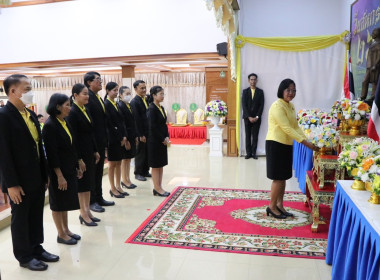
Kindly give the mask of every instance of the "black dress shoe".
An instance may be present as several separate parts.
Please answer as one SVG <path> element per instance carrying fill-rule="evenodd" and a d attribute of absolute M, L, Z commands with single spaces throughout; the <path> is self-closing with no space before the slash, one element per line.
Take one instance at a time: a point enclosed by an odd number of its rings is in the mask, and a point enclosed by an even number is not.
<path fill-rule="evenodd" d="M 245 159 L 247 159 L 251 158 L 251 155 L 249 154 L 248 153 L 245 157 Z"/>
<path fill-rule="evenodd" d="M 48 262 L 55 262 L 59 261 L 59 256 L 52 254 L 46 251 L 45 250 L 42 254 L 35 257 L 36 259 L 41 261 Z"/>
<path fill-rule="evenodd" d="M 154 189 L 153 190 L 153 195 L 156 196 L 165 197 L 167 197 L 171 194 L 169 192 L 165 192 L 162 194 L 158 192 Z"/>
<path fill-rule="evenodd" d="M 255 155 L 252 155 L 252 158 L 257 160 L 258 159 L 257 155 L 253 154 Z"/>
<path fill-rule="evenodd" d="M 121 185 L 123 188 L 132 189 L 133 189 L 137 187 L 136 185 L 132 184 L 129 186 L 128 186 L 122 182 L 121 181 Z"/>
<path fill-rule="evenodd" d="M 266 209 L 267 216 L 271 216 L 268 214 L 271 214 L 274 218 L 279 219 L 286 219 L 286 216 L 284 215 L 280 212 L 280 214 L 278 215 L 273 212 L 268 206 Z"/>
<path fill-rule="evenodd" d="M 147 180 L 144 176 L 140 175 L 135 175 L 135 179 L 141 181 L 147 181 Z"/>
<path fill-rule="evenodd" d="M 294 214 L 291 213 L 286 211 L 282 211 L 278 206 L 277 209 L 281 214 L 282 214 L 288 217 L 294 217 Z"/>
<path fill-rule="evenodd" d="M 119 198 L 123 198 L 126 197 L 118 192 L 118 194 L 114 194 L 111 190 L 109 192 L 111 196 L 112 197 Z"/>
<path fill-rule="evenodd" d="M 105 212 L 105 209 L 102 207 L 97 203 L 94 203 L 90 205 L 90 210 L 94 211 L 95 212 L 102 213 L 100 212 Z"/>
<path fill-rule="evenodd" d="M 73 235 L 68 235 L 71 237 L 77 240 L 81 240 L 81 236 L 76 234 L 71 234 Z"/>
<path fill-rule="evenodd" d="M 57 242 L 62 244 L 69 245 L 73 245 L 77 244 L 77 240 L 73 238 L 72 238 L 68 240 L 66 240 L 57 236 Z"/>
<path fill-rule="evenodd" d="M 32 260 L 26 263 L 20 263 L 20 266 L 28 269 L 34 271 L 43 271 L 47 270 L 48 266 L 48 265 L 43 262 L 38 260 L 34 258 Z"/>
<path fill-rule="evenodd" d="M 118 193 L 124 196 L 129 196 L 129 193 L 127 192 L 117 190 Z"/>
<path fill-rule="evenodd" d="M 152 176 L 149 172 L 145 174 L 142 175 L 145 177 L 152 177 Z"/>
<path fill-rule="evenodd" d="M 100 222 L 101 220 L 101 219 L 94 217 L 90 218 L 92 217 L 89 218 L 94 222 Z"/>
<path fill-rule="evenodd" d="M 106 201 L 106 200 L 102 198 L 99 202 L 98 200 L 98 204 L 101 206 L 111 206 L 115 205 L 115 202 L 113 201 Z"/>
<path fill-rule="evenodd" d="M 84 217 L 79 216 L 80 224 L 84 224 L 83 223 L 87 226 L 95 226 L 99 225 L 97 223 L 93 221 L 89 222 L 87 222 L 82 218 Z"/>

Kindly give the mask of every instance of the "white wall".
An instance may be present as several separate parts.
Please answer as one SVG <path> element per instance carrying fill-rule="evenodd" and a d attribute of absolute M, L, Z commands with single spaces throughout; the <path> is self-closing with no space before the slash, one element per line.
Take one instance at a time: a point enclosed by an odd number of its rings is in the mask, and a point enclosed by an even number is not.
<path fill-rule="evenodd" d="M 239 16 L 240 28 L 239 33 L 247 37 L 269 37 L 292 36 L 302 36 L 325 35 L 339 34 L 345 30 L 349 30 L 350 9 L 350 5 L 353 0 L 268 0 L 264 1 L 260 0 L 241 0 L 239 3 L 241 10 Z"/>
<path fill-rule="evenodd" d="M 226 41 L 226 37 L 217 26 L 213 12 L 207 10 L 204 0 L 79 0 L 50 4 L 1 9 L 0 18 L 0 63 L 6 63 L 100 57 L 141 55 L 156 54 L 184 53 L 215 52 L 217 43 Z"/>

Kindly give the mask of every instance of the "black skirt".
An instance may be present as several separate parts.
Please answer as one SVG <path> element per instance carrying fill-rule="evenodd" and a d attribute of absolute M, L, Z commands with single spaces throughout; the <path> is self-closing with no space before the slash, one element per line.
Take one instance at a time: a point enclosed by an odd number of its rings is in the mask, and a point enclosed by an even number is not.
<path fill-rule="evenodd" d="M 124 146 L 121 146 L 119 141 L 115 143 L 112 143 L 108 145 L 107 150 L 107 157 L 108 161 L 120 161 L 122 160 L 122 156 L 123 150 L 125 150 Z"/>
<path fill-rule="evenodd" d="M 130 144 L 131 148 L 130 150 L 126 150 L 125 147 L 122 151 L 122 159 L 131 159 L 135 157 L 136 153 L 136 141 L 134 137 L 132 140 L 128 139 L 128 140 Z"/>
<path fill-rule="evenodd" d="M 73 171 L 72 175 L 62 174 L 67 182 L 67 190 L 63 191 L 58 189 L 58 184 L 57 177 L 54 171 L 51 171 L 50 174 L 51 181 L 49 187 L 49 197 L 50 209 L 53 211 L 68 211 L 75 210 L 79 209 L 78 190 L 78 185 L 77 180 L 76 171 Z"/>
<path fill-rule="evenodd" d="M 293 145 L 287 145 L 274 141 L 270 140 L 266 140 L 266 152 L 267 174 L 267 178 L 274 180 L 289 180 L 292 176 L 293 148 Z"/>
<path fill-rule="evenodd" d="M 82 178 L 78 180 L 78 192 L 84 192 L 91 191 L 95 189 L 95 168 L 96 166 L 95 161 L 95 157 L 94 155 L 90 155 L 82 158 L 86 166 L 86 170 L 83 174 Z"/>
<path fill-rule="evenodd" d="M 166 166 L 168 163 L 167 146 L 160 142 L 152 141 L 148 141 L 147 145 L 148 159 L 148 163 L 149 167 L 154 168 L 160 168 Z"/>

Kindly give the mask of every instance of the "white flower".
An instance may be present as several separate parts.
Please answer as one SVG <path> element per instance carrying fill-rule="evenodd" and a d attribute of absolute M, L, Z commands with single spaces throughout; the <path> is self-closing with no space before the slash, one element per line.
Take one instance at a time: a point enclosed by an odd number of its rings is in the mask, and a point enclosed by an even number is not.
<path fill-rule="evenodd" d="M 351 117 L 347 114 L 345 116 L 346 121 L 347 120 Z"/>
<path fill-rule="evenodd" d="M 361 181 L 365 182 L 369 181 L 369 177 L 368 173 L 366 173 L 361 176 Z"/>
<path fill-rule="evenodd" d="M 356 120 L 360 120 L 361 118 L 360 114 L 355 114 L 354 120 L 355 119 Z"/>
<path fill-rule="evenodd" d="M 373 164 L 370 168 L 368 172 L 371 173 L 376 173 L 377 169 L 377 168 L 376 164 Z"/>
<path fill-rule="evenodd" d="M 321 148 L 325 145 L 321 142 L 318 142 L 317 145 L 320 149 Z"/>

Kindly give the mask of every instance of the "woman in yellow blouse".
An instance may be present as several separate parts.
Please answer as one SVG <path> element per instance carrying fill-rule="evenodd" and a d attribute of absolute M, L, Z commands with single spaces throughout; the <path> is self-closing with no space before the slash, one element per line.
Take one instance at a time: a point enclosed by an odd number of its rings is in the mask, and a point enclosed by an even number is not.
<path fill-rule="evenodd" d="M 286 184 L 286 180 L 292 177 L 293 145 L 294 140 L 317 152 L 318 148 L 306 140 L 307 139 L 303 132 L 298 125 L 294 105 L 290 102 L 296 97 L 296 86 L 294 81 L 290 79 L 285 79 L 280 83 L 277 95 L 278 99 L 271 106 L 269 111 L 268 126 L 268 131 L 266 139 L 267 175 L 269 179 L 273 180 L 271 187 L 271 199 L 269 207 L 266 208 L 267 215 L 272 215 L 274 218 L 281 219 L 295 215 L 286 211 L 283 205 L 283 200 Z"/>

